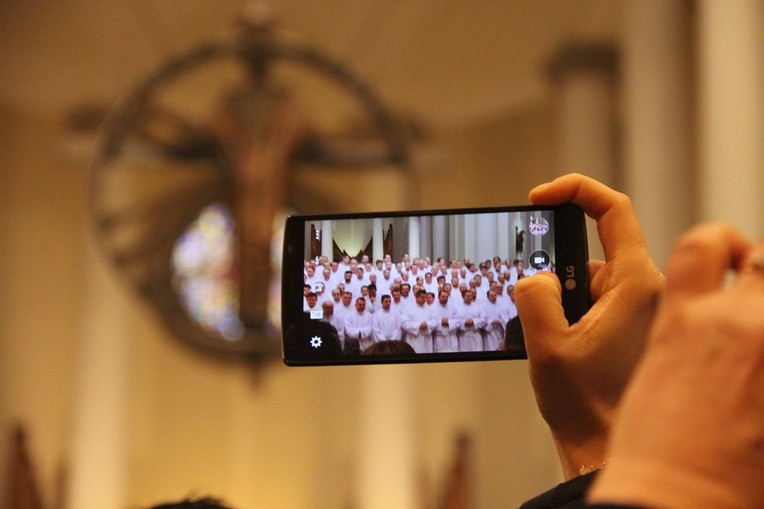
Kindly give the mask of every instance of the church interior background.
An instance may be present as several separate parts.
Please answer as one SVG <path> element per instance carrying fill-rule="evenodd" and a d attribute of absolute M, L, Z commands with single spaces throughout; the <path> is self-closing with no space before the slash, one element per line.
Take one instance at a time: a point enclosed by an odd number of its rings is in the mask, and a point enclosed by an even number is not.
<path fill-rule="evenodd" d="M 283 204 L 306 211 L 366 211 L 524 204 L 532 186 L 572 170 L 587 174 L 631 195 L 655 260 L 662 265 L 676 237 L 695 221 L 730 220 L 754 239 L 764 234 L 764 5 L 753 0 L 45 2 L 0 2 L 0 503 L 25 496 L 37 505 L 24 507 L 141 507 L 190 495 L 215 495 L 238 507 L 328 508 L 492 508 L 514 506 L 560 481 L 561 476 L 550 436 L 539 415 L 527 377 L 527 362 L 457 363 L 374 367 L 285 368 L 274 351 L 211 355 L 207 345 L 191 345 L 176 333 L 188 324 L 167 320 L 177 310 L 156 296 L 193 271 L 201 250 L 225 266 L 234 244 L 232 214 L 262 241 L 279 232 L 270 222 Z M 227 94 L 235 74 L 229 63 L 192 68 L 191 84 L 182 90 L 161 90 L 169 111 L 155 112 L 158 128 L 147 135 L 139 126 L 119 140 L 120 151 L 103 151 L 110 117 L 161 69 L 209 41 L 230 38 L 255 22 L 309 49 L 296 58 L 287 51 L 265 57 L 287 60 L 268 96 L 268 109 L 283 132 L 236 141 L 243 154 L 276 154 L 268 186 L 279 191 L 235 201 L 246 205 L 236 210 L 195 208 L 197 196 L 236 194 L 248 176 L 232 163 L 234 176 L 215 173 L 213 184 L 185 181 L 194 192 L 182 195 L 172 164 L 191 165 L 207 139 L 188 126 L 209 98 L 210 82 Z M 126 217 L 161 240 L 174 220 L 194 211 L 185 223 L 183 243 L 172 244 L 178 265 L 168 274 L 126 272 L 127 262 L 104 247 L 94 226 L 98 198 L 115 204 L 126 194 L 172 190 L 174 206 Z M 116 154 L 125 157 L 129 174 L 98 188 L 96 160 Z M 319 165 L 297 169 L 291 157 L 296 138 L 318 131 L 326 142 L 299 154 Z M 230 113 L 209 129 L 226 130 L 243 110 L 262 103 L 231 92 Z M 148 136 L 164 152 L 145 182 L 130 172 L 157 154 L 134 142 Z M 319 79 L 303 74 L 300 68 L 326 66 Z M 303 120 L 290 125 L 291 107 L 297 103 Z M 348 90 L 330 85 L 352 74 Z M 590 230 L 593 257 L 602 257 Z"/>

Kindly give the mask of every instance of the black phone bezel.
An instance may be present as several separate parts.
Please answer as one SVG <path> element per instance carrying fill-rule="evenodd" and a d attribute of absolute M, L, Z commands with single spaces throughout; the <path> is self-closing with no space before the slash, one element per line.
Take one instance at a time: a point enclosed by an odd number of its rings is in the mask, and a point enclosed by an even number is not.
<path fill-rule="evenodd" d="M 502 351 L 460 352 L 402 355 L 328 356 L 319 350 L 292 347 L 300 337 L 307 341 L 306 327 L 314 325 L 315 320 L 311 321 L 302 311 L 303 276 L 305 241 L 305 224 L 309 221 L 455 215 L 506 212 L 554 211 L 555 268 L 562 287 L 562 304 L 566 318 L 570 324 L 577 322 L 590 307 L 588 272 L 588 246 L 584 213 L 581 208 L 573 204 L 557 205 L 530 205 L 478 208 L 376 212 L 300 215 L 288 216 L 285 227 L 282 266 L 281 310 L 282 330 L 282 361 L 289 366 L 349 365 L 370 364 L 448 362 L 465 361 L 523 359 L 527 358 L 525 351 Z"/>

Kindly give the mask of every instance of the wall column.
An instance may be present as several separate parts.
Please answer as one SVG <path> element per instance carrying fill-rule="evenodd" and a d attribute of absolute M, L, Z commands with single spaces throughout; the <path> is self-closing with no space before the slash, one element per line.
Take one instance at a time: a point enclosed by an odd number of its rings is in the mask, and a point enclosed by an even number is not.
<path fill-rule="evenodd" d="M 419 247 L 420 249 L 420 238 L 419 217 L 410 217 L 408 220 L 408 253 L 412 261 L 420 256 Z"/>
<path fill-rule="evenodd" d="M 432 259 L 432 221 L 431 216 L 423 216 L 419 218 L 420 230 L 419 256 L 422 258 L 429 255 Z"/>
<path fill-rule="evenodd" d="M 497 251 L 496 255 L 500 257 L 502 261 L 511 256 L 514 251 L 514 232 L 510 232 L 509 213 L 499 213 L 497 216 L 497 227 L 498 231 L 497 238 Z"/>
<path fill-rule="evenodd" d="M 372 222 L 372 240 L 372 257 L 371 261 L 373 265 L 376 260 L 383 260 L 384 252 L 384 227 L 382 218 L 374 218 Z"/>
<path fill-rule="evenodd" d="M 475 215 L 462 215 L 464 223 L 464 257 L 468 258 L 474 263 L 476 259 L 476 224 Z"/>
<path fill-rule="evenodd" d="M 434 216 L 432 219 L 432 250 L 433 262 L 440 256 L 447 258 L 447 262 L 450 261 L 448 247 L 448 226 L 446 216 Z"/>
<path fill-rule="evenodd" d="M 362 414 L 360 453 L 361 460 L 359 499 L 360 509 L 386 509 L 390 508 L 413 509 L 420 507 L 419 488 L 417 427 L 414 417 L 416 413 L 413 389 L 416 385 L 415 372 L 405 365 L 369 366 L 363 379 L 364 387 L 364 401 Z"/>
<path fill-rule="evenodd" d="M 625 171 L 625 192 L 631 196 L 653 258 L 659 266 L 663 267 L 677 237 L 689 227 L 695 215 L 693 204 L 692 152 L 691 83 L 690 62 L 691 58 L 690 7 L 685 0 L 647 0 L 624 3 L 625 35 L 624 53 Z"/>
<path fill-rule="evenodd" d="M 463 214 L 458 216 L 452 216 L 448 218 L 448 227 L 449 231 L 448 235 L 449 257 L 454 258 L 462 259 L 466 256 L 464 247 L 465 245 L 465 223 Z"/>
<path fill-rule="evenodd" d="M 475 237 L 476 239 L 476 260 L 472 260 L 479 263 L 493 258 L 498 252 L 497 242 L 498 224 L 497 214 L 491 213 L 485 214 L 477 214 L 476 219 Z"/>
<path fill-rule="evenodd" d="M 331 262 L 333 259 L 333 244 L 332 225 L 332 221 L 328 220 L 323 220 L 321 226 L 321 252 L 322 256 L 326 256 Z"/>
<path fill-rule="evenodd" d="M 706 220 L 723 220 L 734 224 L 755 240 L 761 240 L 764 230 L 764 4 L 757 0 L 714 1 L 704 0 L 699 3 L 698 27 L 700 92 L 699 101 L 700 139 L 700 185 L 701 219 Z"/>
<path fill-rule="evenodd" d="M 125 289 L 116 285 L 104 262 L 95 252 L 95 248 L 91 244 L 89 251 L 88 297 L 84 320 L 77 376 L 72 441 L 69 507 L 125 507 L 127 502 L 128 462 L 128 432 L 126 423 L 128 408 L 128 380 L 130 351 L 130 324 Z"/>
<path fill-rule="evenodd" d="M 562 47 L 552 59 L 549 66 L 549 75 L 555 86 L 560 115 L 559 167 L 561 173 L 577 172 L 585 174 L 614 188 L 617 183 L 616 172 L 617 156 L 615 138 L 616 117 L 615 98 L 615 83 L 618 55 L 615 47 L 607 44 L 570 44 Z M 590 242 L 590 252 L 594 258 L 602 258 L 603 254 L 598 242 Z M 597 234 L 594 224 L 590 221 L 587 228 L 589 237 L 596 240 Z"/>

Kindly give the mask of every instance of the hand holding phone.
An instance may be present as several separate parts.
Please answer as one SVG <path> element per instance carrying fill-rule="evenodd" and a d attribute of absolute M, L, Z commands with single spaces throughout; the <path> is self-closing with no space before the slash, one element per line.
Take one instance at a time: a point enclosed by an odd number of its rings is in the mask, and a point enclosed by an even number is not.
<path fill-rule="evenodd" d="M 580 474 L 581 467 L 597 467 L 605 461 L 606 445 L 611 424 L 622 393 L 642 352 L 663 285 L 663 278 L 652 261 L 630 200 L 627 196 L 585 176 L 570 174 L 531 190 L 530 198 L 535 204 L 576 203 L 595 220 L 606 260 L 589 262 L 591 309 L 572 327 L 560 311 L 560 279 L 548 277 L 528 278 L 517 285 L 517 302 L 525 333 L 531 381 L 541 413 L 549 425 L 557 444 L 566 479 Z"/>
<path fill-rule="evenodd" d="M 526 357 L 514 302 L 514 286 L 521 279 L 545 272 L 557 275 L 563 288 L 562 302 L 567 323 L 574 323 L 588 310 L 587 246 L 583 211 L 575 205 L 527 206 L 495 208 L 300 216 L 288 217 L 285 231 L 282 294 L 283 359 L 287 365 L 315 365 L 513 359 Z M 314 290 L 319 283 L 325 288 L 320 295 Z"/>

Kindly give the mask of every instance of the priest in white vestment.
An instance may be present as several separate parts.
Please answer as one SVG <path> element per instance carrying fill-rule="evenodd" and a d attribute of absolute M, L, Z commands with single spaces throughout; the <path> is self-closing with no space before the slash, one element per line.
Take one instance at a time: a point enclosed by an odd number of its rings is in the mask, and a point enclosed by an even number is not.
<path fill-rule="evenodd" d="M 362 297 L 358 297 L 355 302 L 356 311 L 348 314 L 345 319 L 345 344 L 354 343 L 357 339 L 360 352 L 373 344 L 372 331 L 373 326 L 372 321 L 372 314 L 366 311 L 366 300 Z"/>
<path fill-rule="evenodd" d="M 401 315 L 398 311 L 392 309 L 391 304 L 391 297 L 388 295 L 383 295 L 381 299 L 381 307 L 373 315 L 373 338 L 375 342 L 390 340 L 401 340 L 402 334 L 402 327 L 403 319 Z"/>
<path fill-rule="evenodd" d="M 518 315 L 517 310 L 514 300 L 514 285 L 507 285 L 506 289 L 506 293 L 502 296 L 497 296 L 497 303 L 504 311 L 508 321 Z"/>
<path fill-rule="evenodd" d="M 356 312 L 355 308 L 352 302 L 352 294 L 349 292 L 343 292 L 339 306 L 335 301 L 334 314 L 339 325 L 338 330 L 342 329 L 341 334 L 343 338 L 343 347 L 345 346 L 344 341 L 344 337 L 345 321 L 349 315 Z"/>
<path fill-rule="evenodd" d="M 325 301 L 322 305 L 323 315 L 322 320 L 333 326 L 337 332 L 341 347 L 344 352 L 344 340 L 345 318 L 335 313 L 335 305 L 333 301 Z"/>
<path fill-rule="evenodd" d="M 466 290 L 463 294 L 463 304 L 460 310 L 461 317 L 458 335 L 459 351 L 463 352 L 483 350 L 483 342 L 481 329 L 485 324 L 485 314 L 480 306 L 474 303 L 474 297 L 472 291 Z"/>
<path fill-rule="evenodd" d="M 433 351 L 437 353 L 450 352 L 459 352 L 457 334 L 460 320 L 457 307 L 449 303 L 450 291 L 444 289 L 439 292 L 438 302 L 431 306 L 435 314 L 437 320 L 437 324 L 433 334 Z"/>
<path fill-rule="evenodd" d="M 426 292 L 423 290 L 418 290 L 415 296 L 415 303 L 404 308 L 403 313 L 403 322 L 404 338 L 414 349 L 416 353 L 433 353 L 433 346 L 432 333 L 437 324 L 437 320 L 434 314 L 431 306 L 426 305 Z"/>
<path fill-rule="evenodd" d="M 505 330 L 508 319 L 502 309 L 497 303 L 497 296 L 494 290 L 487 291 L 487 298 L 482 305 L 486 318 L 486 322 L 482 329 L 483 339 L 483 349 L 486 351 L 495 351 L 499 349 L 504 339 Z"/>

